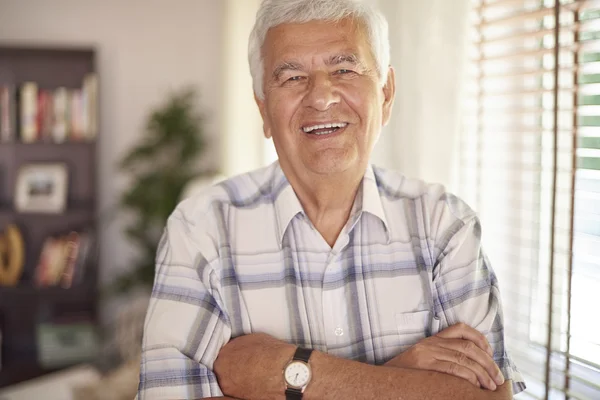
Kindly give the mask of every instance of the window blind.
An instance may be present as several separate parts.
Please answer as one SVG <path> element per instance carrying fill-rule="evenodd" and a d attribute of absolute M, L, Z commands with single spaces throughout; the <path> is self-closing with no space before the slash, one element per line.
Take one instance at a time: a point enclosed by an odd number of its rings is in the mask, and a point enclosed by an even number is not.
<path fill-rule="evenodd" d="M 472 21 L 469 40 L 468 73 L 465 88 L 466 100 L 461 145 L 459 192 L 480 215 L 483 229 L 483 243 L 499 279 L 504 307 L 507 349 L 525 378 L 528 388 L 516 398 L 551 399 L 600 399 L 600 235 L 600 0 L 477 0 L 472 3 Z"/>

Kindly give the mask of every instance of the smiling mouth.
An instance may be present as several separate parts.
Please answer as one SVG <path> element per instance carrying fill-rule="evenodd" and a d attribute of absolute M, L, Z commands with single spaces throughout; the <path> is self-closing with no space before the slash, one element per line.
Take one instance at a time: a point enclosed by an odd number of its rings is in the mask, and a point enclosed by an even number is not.
<path fill-rule="evenodd" d="M 349 123 L 327 123 L 323 124 L 308 126 L 302 128 L 303 132 L 308 134 L 321 135 L 326 135 L 331 134 L 337 131 L 346 127 Z"/>

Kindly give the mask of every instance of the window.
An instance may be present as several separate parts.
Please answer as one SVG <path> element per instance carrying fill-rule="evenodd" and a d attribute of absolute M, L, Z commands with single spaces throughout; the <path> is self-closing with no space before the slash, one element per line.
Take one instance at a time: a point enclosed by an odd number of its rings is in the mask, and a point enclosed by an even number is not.
<path fill-rule="evenodd" d="M 529 389 L 517 398 L 562 399 L 600 399 L 600 295 L 600 0 L 478 0 L 473 3 L 473 19 L 466 107 L 461 147 L 460 193 L 479 213 L 482 223 L 484 244 L 499 279 L 504 305 L 507 348 L 525 378 Z"/>

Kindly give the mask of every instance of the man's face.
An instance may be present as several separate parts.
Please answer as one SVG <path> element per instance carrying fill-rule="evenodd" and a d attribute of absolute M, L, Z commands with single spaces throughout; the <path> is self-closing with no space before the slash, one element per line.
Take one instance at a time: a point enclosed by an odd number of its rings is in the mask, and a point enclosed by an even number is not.
<path fill-rule="evenodd" d="M 376 63 L 371 53 L 366 34 L 361 26 L 350 20 L 344 20 L 338 23 L 317 21 L 301 24 L 283 24 L 269 30 L 263 48 L 264 70 L 264 100 L 256 99 L 263 119 L 265 136 L 273 138 L 280 162 L 285 171 L 296 176 L 311 176 L 309 172 L 328 175 L 351 170 L 357 173 L 364 172 L 371 152 L 383 124 L 388 122 L 394 94 L 394 76 L 391 68 L 386 86 L 381 87 Z"/>

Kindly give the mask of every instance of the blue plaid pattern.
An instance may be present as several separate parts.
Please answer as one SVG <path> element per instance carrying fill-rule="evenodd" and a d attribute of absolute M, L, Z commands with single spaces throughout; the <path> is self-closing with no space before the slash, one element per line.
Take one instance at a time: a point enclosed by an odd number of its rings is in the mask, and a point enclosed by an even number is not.
<path fill-rule="evenodd" d="M 230 179 L 180 204 L 169 219 L 157 253 L 155 283 L 146 319 L 138 399 L 190 399 L 223 395 L 212 369 L 219 351 L 231 338 L 255 332 L 264 332 L 285 341 L 345 358 L 377 365 L 384 363 L 420 340 L 458 322 L 464 322 L 484 333 L 494 349 L 494 357 L 506 378 L 512 380 L 515 394 L 526 386 L 504 347 L 503 322 L 498 282 L 481 248 L 479 222 L 474 212 L 461 200 L 445 191 L 443 187 L 405 178 L 397 173 L 369 166 L 355 200 L 350 218 L 331 249 L 305 215 L 298 199 L 278 164 Z"/>

